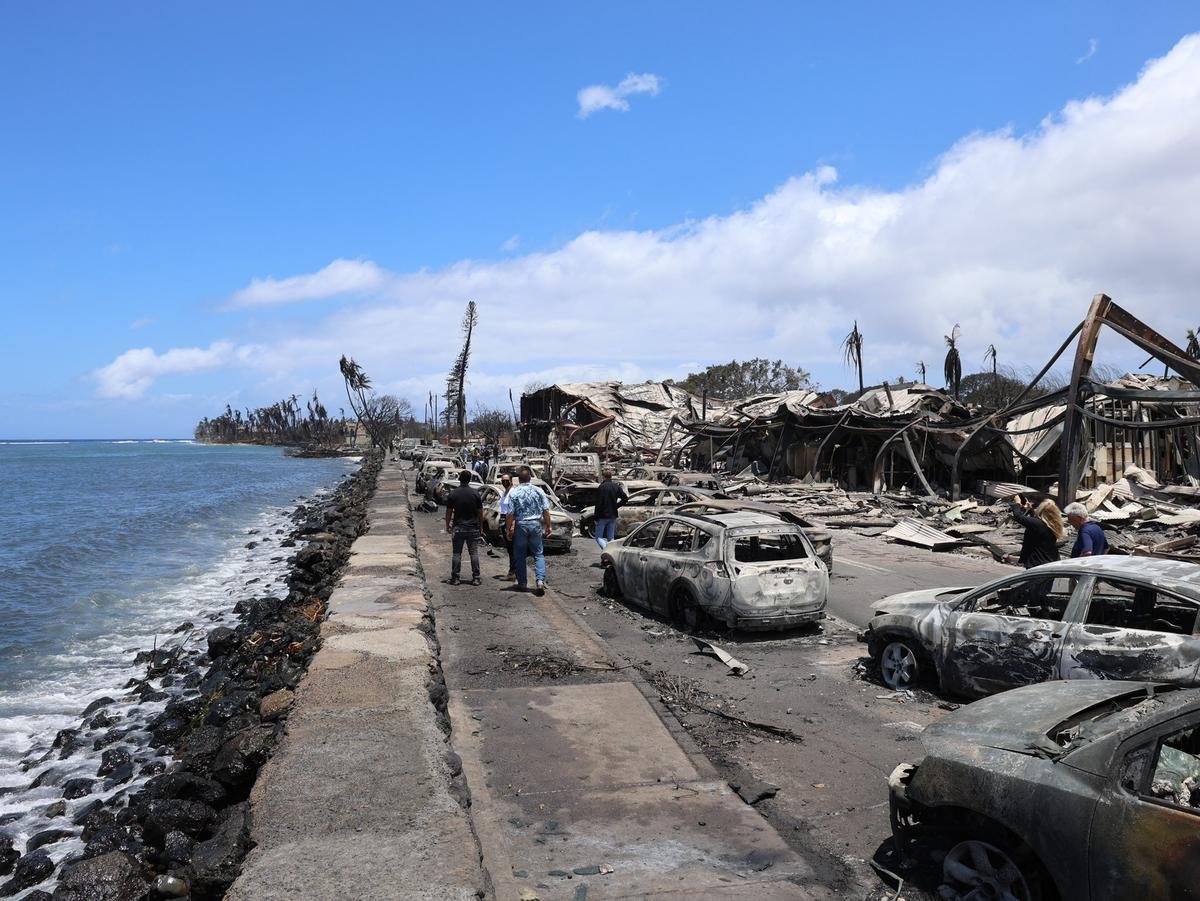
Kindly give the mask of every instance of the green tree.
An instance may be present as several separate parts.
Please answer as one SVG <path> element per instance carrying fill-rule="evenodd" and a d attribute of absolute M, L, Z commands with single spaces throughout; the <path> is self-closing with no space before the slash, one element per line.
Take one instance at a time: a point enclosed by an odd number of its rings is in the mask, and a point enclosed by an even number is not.
<path fill-rule="evenodd" d="M 671 383 L 694 394 L 702 394 L 706 389 L 710 397 L 729 400 L 743 398 L 759 394 L 774 393 L 812 387 L 809 373 L 802 369 L 789 366 L 780 360 L 772 361 L 761 358 L 755 358 L 741 363 L 734 359 L 728 363 L 711 365 L 700 372 L 690 374 L 680 381 Z"/>

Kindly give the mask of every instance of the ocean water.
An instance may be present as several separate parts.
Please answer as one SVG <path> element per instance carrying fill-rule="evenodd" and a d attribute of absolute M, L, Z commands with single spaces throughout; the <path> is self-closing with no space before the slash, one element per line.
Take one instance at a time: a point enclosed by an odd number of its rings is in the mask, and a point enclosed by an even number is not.
<path fill-rule="evenodd" d="M 0 831 L 12 836 L 18 850 L 39 829 L 68 826 L 72 809 L 130 786 L 68 802 L 67 818 L 47 819 L 44 808 L 61 799 L 63 781 L 76 776 L 94 777 L 101 751 L 88 748 L 70 757 L 30 766 L 48 748 L 58 730 L 79 725 L 80 712 L 103 695 L 119 699 L 107 712 L 120 717 L 119 726 L 138 726 L 162 709 L 163 702 L 144 704 L 125 698 L 124 684 L 143 670 L 132 663 L 135 651 L 187 642 L 202 646 L 205 630 L 230 617 L 233 605 L 242 598 L 282 591 L 290 549 L 280 547 L 293 507 L 326 493 L 359 462 L 354 458 L 295 459 L 275 448 L 198 445 L 187 441 L 0 442 Z M 125 747 L 144 759 L 155 752 L 143 746 L 144 734 L 136 730 L 114 747 Z M 45 847 L 56 860 L 80 850 L 82 843 L 75 838 Z M 173 632 L 185 620 L 197 624 L 194 634 Z M 40 775 L 47 785 L 29 788 Z"/>

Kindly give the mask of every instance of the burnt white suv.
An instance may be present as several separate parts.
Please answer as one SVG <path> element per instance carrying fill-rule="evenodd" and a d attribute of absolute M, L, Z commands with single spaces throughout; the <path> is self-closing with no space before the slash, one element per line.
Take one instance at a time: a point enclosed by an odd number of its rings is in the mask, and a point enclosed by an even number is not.
<path fill-rule="evenodd" d="M 624 538 L 608 544 L 601 558 L 607 595 L 621 597 L 668 617 L 685 628 L 694 629 L 713 624 L 744 630 L 786 629 L 824 618 L 829 584 L 828 571 L 801 528 L 764 513 L 732 512 L 709 515 L 676 513 L 651 518 Z"/>

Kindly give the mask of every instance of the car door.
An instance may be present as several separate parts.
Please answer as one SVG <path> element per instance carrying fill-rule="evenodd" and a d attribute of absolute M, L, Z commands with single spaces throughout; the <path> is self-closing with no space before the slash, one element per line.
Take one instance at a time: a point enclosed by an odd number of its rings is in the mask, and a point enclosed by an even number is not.
<path fill-rule="evenodd" d="M 676 520 L 667 520 L 665 527 L 661 532 L 655 547 L 646 551 L 646 561 L 644 567 L 647 604 L 656 611 L 665 615 L 669 613 L 669 595 L 672 584 L 683 574 L 685 562 L 692 552 L 695 541 L 696 528 L 690 524 Z"/>
<path fill-rule="evenodd" d="M 1069 622 L 1064 621 L 1071 601 L 1083 580 L 1078 576 L 1039 572 L 1035 569 L 985 586 L 963 599 L 948 616 L 941 638 L 941 676 L 945 687 L 970 695 L 982 695 L 1058 678 L 1058 667 Z"/>
<path fill-rule="evenodd" d="M 623 594 L 629 599 L 644 605 L 648 605 L 646 589 L 645 569 L 649 558 L 649 552 L 654 549 L 663 524 L 660 520 L 641 525 L 623 541 L 621 552 L 615 561 L 619 583 Z"/>
<path fill-rule="evenodd" d="M 1117 755 L 1115 770 L 1097 805 L 1090 832 L 1088 852 L 1092 898 L 1098 901 L 1125 901 L 1132 898 L 1159 899 L 1200 899 L 1200 712 L 1193 711 L 1150 729 L 1124 744 Z"/>
<path fill-rule="evenodd" d="M 1159 589 L 1150 584 L 1119 578 L 1095 577 L 1078 605 L 1077 622 L 1067 636 L 1061 665 L 1062 678 L 1080 679 L 1091 678 L 1157 681 L 1188 685 L 1195 684 L 1200 673 L 1200 638 L 1197 634 L 1200 604 Z"/>

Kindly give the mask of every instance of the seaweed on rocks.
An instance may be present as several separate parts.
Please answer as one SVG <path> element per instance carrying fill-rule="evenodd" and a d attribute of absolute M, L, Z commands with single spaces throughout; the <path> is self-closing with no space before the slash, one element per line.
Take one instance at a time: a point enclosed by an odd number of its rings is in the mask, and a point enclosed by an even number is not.
<path fill-rule="evenodd" d="M 80 809 L 71 822 L 82 830 L 84 850 L 62 866 L 54 899 L 101 898 L 110 901 L 172 895 L 203 901 L 221 898 L 237 876 L 250 845 L 247 800 L 256 777 L 283 734 L 292 694 L 320 643 L 320 625 L 340 571 L 349 558 L 352 541 L 366 529 L 366 511 L 383 458 L 370 453 L 359 468 L 317 503 L 298 507 L 293 514 L 294 528 L 283 544 L 300 548 L 289 561 L 286 597 L 249 597 L 235 605 L 236 624 L 217 625 L 206 634 L 205 648 L 186 650 L 183 644 L 140 653 L 147 674 L 127 686 L 134 696 L 167 702 L 147 728 L 146 743 L 159 754 L 153 760 L 115 748 L 105 751 L 95 780 L 115 792 Z M 50 875 L 55 865 L 41 849 L 18 858 L 0 834 L 0 872 L 12 877 L 0 886 L 0 895 L 38 884 Z M 80 744 L 80 730 L 63 730 L 45 756 L 66 757 Z M 101 722 L 109 731 L 94 742 L 98 750 L 124 735 L 121 722 Z M 63 782 L 64 795 L 86 797 L 88 779 Z M 97 702 L 87 712 L 91 718 L 105 717 L 108 704 Z M 130 790 L 120 787 L 133 777 L 136 768 L 141 777 Z M 103 885 L 103 893 L 87 894 L 88 886 Z"/>

